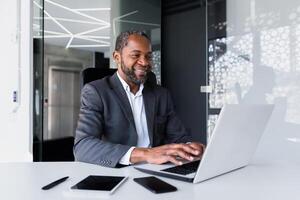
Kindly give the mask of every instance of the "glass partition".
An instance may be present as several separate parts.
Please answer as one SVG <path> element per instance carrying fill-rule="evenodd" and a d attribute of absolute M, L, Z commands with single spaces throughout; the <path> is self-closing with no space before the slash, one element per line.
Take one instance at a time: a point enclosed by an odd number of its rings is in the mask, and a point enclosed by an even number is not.
<path fill-rule="evenodd" d="M 33 120 L 33 161 L 40 161 L 42 158 L 43 129 L 43 86 L 43 82 L 44 74 L 43 76 L 44 68 L 44 34 L 43 29 L 44 31 L 43 11 L 44 5 L 43 0 L 34 0 L 33 3 L 33 77 Z"/>
<path fill-rule="evenodd" d="M 221 1 L 211 1 L 217 4 L 224 4 L 222 12 L 215 12 L 216 17 L 208 16 L 212 19 L 217 19 L 212 26 L 216 34 L 214 38 L 209 39 L 209 60 L 208 67 L 209 83 L 212 88 L 212 93 L 209 94 L 209 100 L 208 105 L 211 110 L 209 123 L 212 127 L 218 117 L 214 117 L 225 103 L 269 104 L 275 104 L 276 106 L 269 124 L 272 130 L 272 134 L 277 135 L 284 133 L 287 141 L 299 141 L 300 119 L 300 108 L 297 102 L 300 101 L 300 87 L 299 83 L 300 77 L 299 65 L 300 33 L 300 2 L 296 0 L 287 1 L 253 0 L 240 1 L 236 0 L 226 0 Z"/>
<path fill-rule="evenodd" d="M 154 0 L 129 1 L 107 0 L 90 0 L 86 1 L 78 0 L 33 0 L 34 12 L 33 20 L 34 42 L 34 117 L 34 161 L 43 161 L 74 160 L 72 149 L 79 111 L 80 103 L 80 72 L 86 68 L 92 67 L 101 68 L 116 67 L 110 64 L 110 56 L 114 45 L 113 43 L 117 34 L 121 31 L 131 29 L 145 30 L 151 38 L 153 45 L 153 53 L 154 71 L 159 82 L 160 80 L 160 1 Z"/>

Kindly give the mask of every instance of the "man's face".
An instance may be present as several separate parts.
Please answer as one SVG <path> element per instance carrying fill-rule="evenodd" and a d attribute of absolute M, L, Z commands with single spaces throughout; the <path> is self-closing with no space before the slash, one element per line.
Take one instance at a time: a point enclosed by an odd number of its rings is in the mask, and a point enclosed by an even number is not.
<path fill-rule="evenodd" d="M 139 35 L 131 35 L 128 39 L 128 44 L 121 50 L 123 51 L 119 53 L 119 55 L 115 57 L 117 61 L 120 65 L 118 70 L 122 70 L 121 71 L 120 75 L 126 76 L 121 78 L 124 78 L 128 81 L 136 85 L 138 85 L 145 82 L 147 78 L 147 74 L 151 69 L 152 68 L 151 61 L 152 54 L 151 49 L 151 45 L 149 41 L 144 37 Z"/>

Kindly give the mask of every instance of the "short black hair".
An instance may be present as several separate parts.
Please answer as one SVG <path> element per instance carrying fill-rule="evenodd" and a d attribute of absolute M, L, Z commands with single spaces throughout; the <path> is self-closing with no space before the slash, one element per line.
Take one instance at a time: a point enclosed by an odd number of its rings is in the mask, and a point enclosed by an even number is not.
<path fill-rule="evenodd" d="M 143 31 L 133 30 L 129 30 L 131 31 L 125 31 L 120 33 L 117 38 L 116 41 L 115 47 L 115 51 L 121 52 L 124 47 L 128 44 L 128 40 L 129 36 L 134 35 L 139 35 L 143 37 L 144 37 L 149 40 L 150 44 L 151 42 L 151 41 L 148 35 Z"/>

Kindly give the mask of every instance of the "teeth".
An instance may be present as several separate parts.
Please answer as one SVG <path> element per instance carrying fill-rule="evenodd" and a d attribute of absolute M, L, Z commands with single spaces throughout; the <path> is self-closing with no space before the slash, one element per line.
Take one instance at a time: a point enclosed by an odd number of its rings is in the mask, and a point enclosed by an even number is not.
<path fill-rule="evenodd" d="M 136 71 L 139 72 L 146 73 L 146 70 L 137 69 Z"/>

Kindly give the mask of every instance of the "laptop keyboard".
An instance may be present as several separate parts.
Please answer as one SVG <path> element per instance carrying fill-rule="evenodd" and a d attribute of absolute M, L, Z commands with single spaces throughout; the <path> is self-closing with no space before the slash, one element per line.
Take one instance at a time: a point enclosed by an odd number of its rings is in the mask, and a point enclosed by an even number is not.
<path fill-rule="evenodd" d="M 182 175 L 186 175 L 196 172 L 198 167 L 200 163 L 200 160 L 191 162 L 178 166 L 167 168 L 160 171 L 170 172 L 168 173 L 174 173 Z"/>

